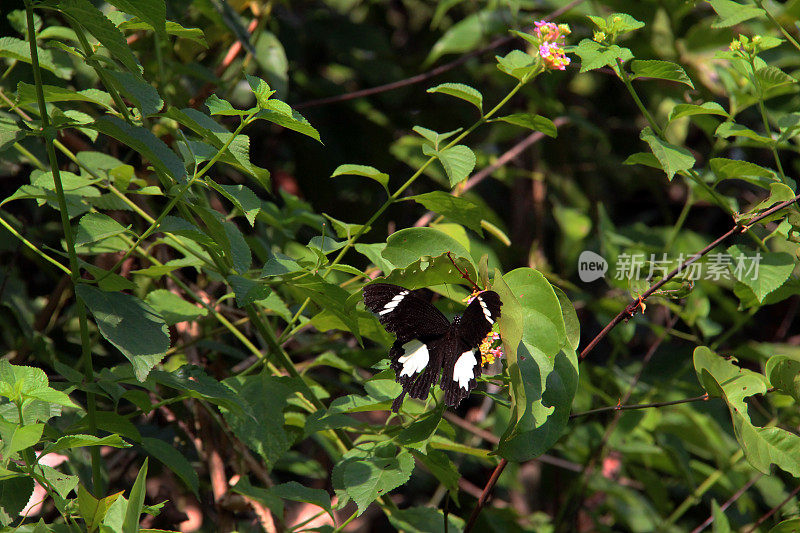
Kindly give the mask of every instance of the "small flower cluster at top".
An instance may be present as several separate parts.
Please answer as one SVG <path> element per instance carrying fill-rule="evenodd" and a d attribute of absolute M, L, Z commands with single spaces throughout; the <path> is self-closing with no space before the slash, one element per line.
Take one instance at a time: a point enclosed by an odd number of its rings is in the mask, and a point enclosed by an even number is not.
<path fill-rule="evenodd" d="M 565 70 L 566 65 L 570 64 L 570 60 L 565 54 L 563 48 L 565 41 L 565 36 L 570 34 L 571 30 L 567 24 L 559 24 L 543 21 L 535 21 L 535 27 L 534 34 L 540 41 L 538 48 L 539 54 L 543 60 L 546 67 L 550 69 Z"/>
<path fill-rule="evenodd" d="M 740 54 L 744 57 L 755 56 L 761 51 L 760 47 L 762 39 L 760 35 L 756 35 L 751 38 L 740 34 L 738 39 L 731 42 L 729 48 L 732 52 Z"/>
<path fill-rule="evenodd" d="M 481 366 L 485 366 L 494 363 L 495 360 L 501 358 L 504 354 L 501 346 L 493 347 L 500 339 L 500 335 L 494 331 L 490 331 L 482 341 L 479 347 L 482 358 Z M 472 302 L 476 296 L 483 292 L 482 290 L 475 289 L 469 296 L 462 300 L 468 304 Z"/>

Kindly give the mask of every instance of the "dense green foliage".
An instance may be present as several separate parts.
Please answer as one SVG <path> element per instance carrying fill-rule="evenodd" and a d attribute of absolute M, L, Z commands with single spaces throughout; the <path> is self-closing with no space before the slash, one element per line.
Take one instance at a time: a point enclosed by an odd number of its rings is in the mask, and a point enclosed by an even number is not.
<path fill-rule="evenodd" d="M 0 46 L 0 428 L 0 524 L 21 531 L 239 530 L 606 531 L 795 531 L 798 526 L 800 347 L 799 211 L 796 184 L 800 98 L 798 82 L 800 3 L 652 0 L 638 2 L 346 0 L 276 2 L 33 0 L 6 12 Z M 486 366 L 477 389 L 456 411 L 445 409 L 438 386 L 425 402 L 407 399 L 398 415 L 388 410 L 401 389 L 385 357 L 393 339 L 361 301 L 361 288 L 374 279 L 434 291 L 434 302 L 448 317 L 460 313 L 468 293 L 461 271 L 500 294 L 503 358 Z M 532 24 L 557 10 L 557 25 Z"/>

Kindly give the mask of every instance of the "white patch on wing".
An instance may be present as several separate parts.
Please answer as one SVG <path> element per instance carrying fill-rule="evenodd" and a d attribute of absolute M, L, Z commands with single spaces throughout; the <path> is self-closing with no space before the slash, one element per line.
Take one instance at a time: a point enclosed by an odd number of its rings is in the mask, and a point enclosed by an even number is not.
<path fill-rule="evenodd" d="M 484 302 L 479 295 L 478 300 L 481 306 L 485 317 L 490 324 L 494 323 L 491 313 L 488 308 L 485 302 Z"/>
<path fill-rule="evenodd" d="M 399 363 L 403 365 L 399 376 L 411 376 L 425 369 L 429 360 L 429 353 L 427 345 L 417 340 L 412 340 L 402 345 L 405 354 L 398 359 Z"/>
<path fill-rule="evenodd" d="M 377 313 L 381 316 L 392 311 L 403 299 L 410 291 L 406 290 L 403 290 L 392 298 L 390 301 L 385 304 L 382 310 Z"/>
<path fill-rule="evenodd" d="M 453 380 L 457 382 L 461 388 L 467 390 L 468 388 L 469 381 L 475 377 L 474 373 L 474 369 L 478 363 L 476 358 L 472 350 L 470 350 L 461 354 L 455 364 L 453 372 Z"/>

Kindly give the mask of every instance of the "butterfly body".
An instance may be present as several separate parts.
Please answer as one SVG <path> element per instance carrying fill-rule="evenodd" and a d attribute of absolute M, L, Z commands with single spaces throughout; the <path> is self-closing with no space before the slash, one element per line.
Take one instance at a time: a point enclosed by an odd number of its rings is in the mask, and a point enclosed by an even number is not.
<path fill-rule="evenodd" d="M 396 380 L 403 386 L 403 391 L 393 404 L 393 411 L 398 410 L 406 394 L 416 399 L 425 399 L 431 386 L 438 380 L 445 394 L 444 400 L 447 405 L 456 406 L 474 389 L 481 371 L 481 358 L 478 347 L 500 315 L 501 302 L 496 292 L 485 291 L 478 294 L 460 317 L 455 317 L 452 325 L 443 314 L 426 299 L 422 291 L 413 291 L 396 285 L 377 283 L 365 287 L 363 291 L 365 306 L 376 314 L 386 329 L 398 337 L 389 351 L 390 365 L 396 374 Z"/>

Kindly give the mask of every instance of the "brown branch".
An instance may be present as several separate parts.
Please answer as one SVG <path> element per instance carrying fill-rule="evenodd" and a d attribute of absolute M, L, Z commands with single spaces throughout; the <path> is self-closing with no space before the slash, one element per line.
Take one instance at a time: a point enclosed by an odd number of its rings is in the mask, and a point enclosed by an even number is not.
<path fill-rule="evenodd" d="M 661 402 L 657 402 L 642 404 L 622 405 L 618 404 L 613 406 L 602 407 L 586 411 L 570 414 L 570 419 L 573 419 L 598 413 L 612 411 L 619 411 L 661 407 L 699 401 L 707 401 L 710 397 L 708 393 L 707 393 L 700 396 L 671 401 Z"/>
<path fill-rule="evenodd" d="M 459 66 L 472 58 L 493 50 L 510 42 L 517 38 L 516 36 L 507 36 L 496 39 L 484 47 L 465 54 L 457 59 L 421 74 L 397 81 L 378 86 L 339 95 L 312 100 L 294 105 L 294 109 L 299 109 L 347 101 L 397 89 L 432 79 Z M 572 2 L 554 11 L 541 20 L 549 21 L 559 16 L 586 0 L 573 0 Z M 530 31 L 533 27 L 529 27 L 523 31 Z"/>
<path fill-rule="evenodd" d="M 744 533 L 752 533 L 757 530 L 759 526 L 776 512 L 793 498 L 800 492 L 800 485 L 798 485 L 785 499 L 766 513 L 760 517 L 752 527 Z"/>
<path fill-rule="evenodd" d="M 579 360 L 582 361 L 611 330 L 623 320 L 634 316 L 644 301 L 687 267 L 708 253 L 721 243 L 733 235 L 744 233 L 752 226 L 765 218 L 786 207 L 800 200 L 800 194 L 791 199 L 780 203 L 771 208 L 753 219 L 746 225 L 737 224 L 710 244 L 674 269 L 666 276 L 651 286 L 640 296 L 629 303 L 619 314 L 615 316 L 587 346 L 580 354 Z"/>
<path fill-rule="evenodd" d="M 464 533 L 469 533 L 474 526 L 481 511 L 505 467 L 507 466 L 508 462 L 504 457 L 493 471 L 477 502 L 475 507 L 464 530 Z"/>
<path fill-rule="evenodd" d="M 725 502 L 720 506 L 720 510 L 723 512 L 733 503 L 739 498 L 754 484 L 764 475 L 760 473 L 752 478 L 739 489 Z M 702 524 L 693 529 L 691 533 L 699 533 L 714 521 L 714 517 L 712 513 Z"/>

